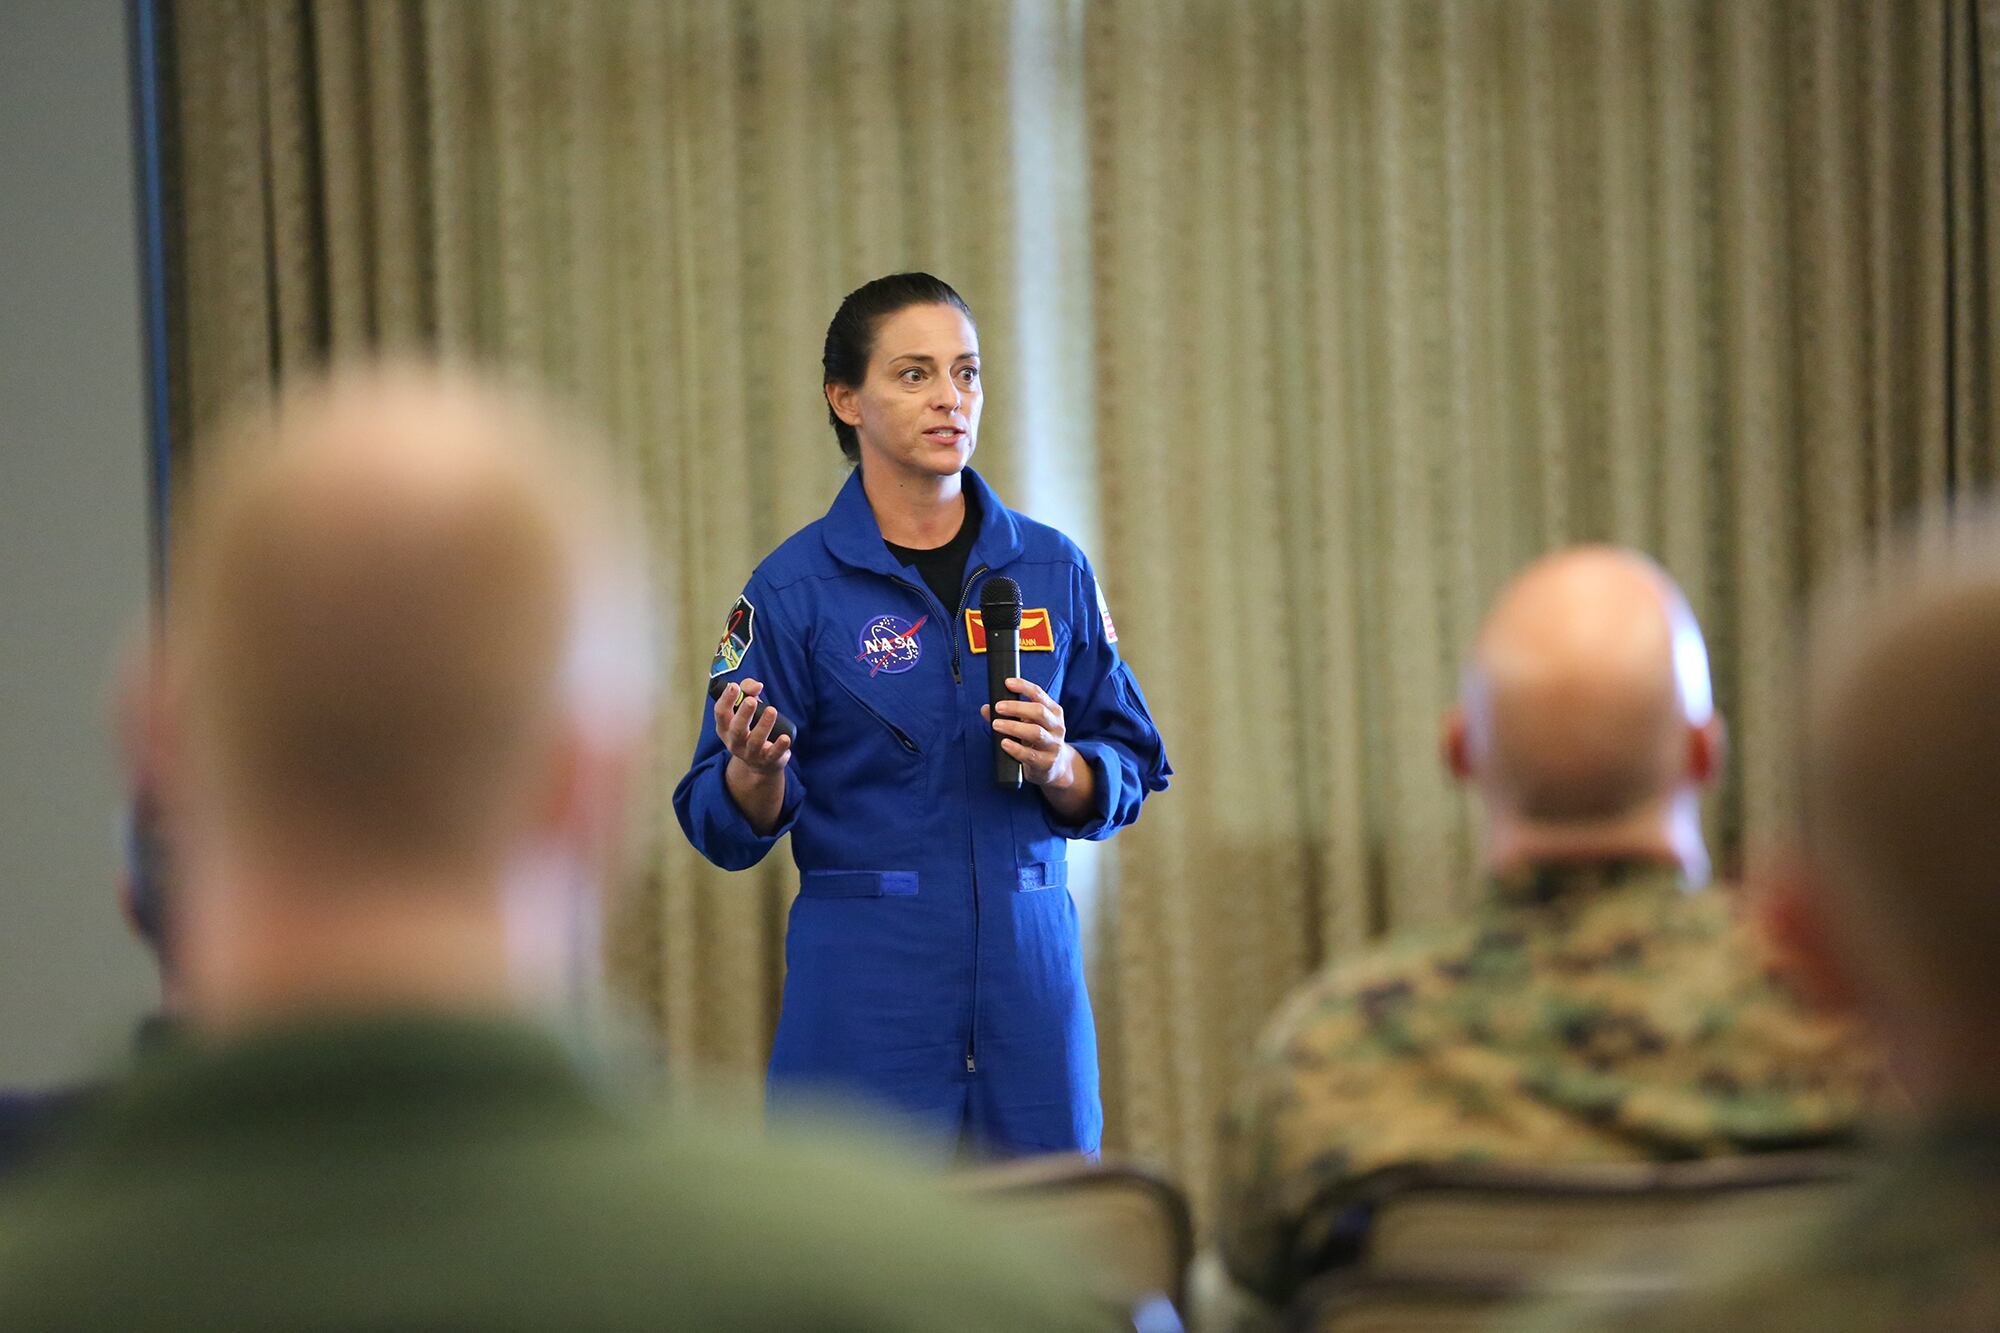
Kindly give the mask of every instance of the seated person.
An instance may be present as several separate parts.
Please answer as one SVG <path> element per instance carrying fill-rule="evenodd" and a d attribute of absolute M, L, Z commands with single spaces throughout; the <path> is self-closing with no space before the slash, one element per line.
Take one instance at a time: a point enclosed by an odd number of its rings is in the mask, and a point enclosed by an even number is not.
<path fill-rule="evenodd" d="M 1341 1188 L 1388 1165 L 1461 1161 L 1588 1162 L 1693 1158 L 1842 1142 L 1854 1131 L 1873 1063 L 1837 1030 L 1812 1020 L 1777 983 L 1725 893 L 1703 887 L 1708 874 L 1698 798 L 1721 770 L 1723 739 L 1699 629 L 1680 591 L 1652 561 L 1621 549 L 1577 548 L 1535 562 L 1505 590 L 1483 625 L 1444 730 L 1446 761 L 1483 806 L 1484 899 L 1465 921 L 1399 935 L 1317 976 L 1274 1017 L 1223 1127 L 1219 1249 L 1233 1278 L 1269 1301 L 1283 1303 L 1317 1270 L 1340 1260 L 1343 1238 L 1364 1220 L 1341 1208 Z"/>
<path fill-rule="evenodd" d="M 160 669 L 147 674 L 162 811 L 176 869 L 174 935 L 185 1030 L 0 1199 L 0 1329 L 1079 1329 L 1101 1326 L 1072 1273 L 889 1168 L 762 1138 L 691 1112 L 653 1123 L 619 1106 L 536 1016 L 556 1011 L 576 970 L 573 928 L 615 866 L 627 793 L 644 769 L 652 679 L 646 571 L 620 507 L 575 433 L 510 393 L 427 371 L 354 371 L 246 423 L 236 447 L 202 453 L 189 508 L 178 517 Z"/>
<path fill-rule="evenodd" d="M 128 925 L 154 960 L 160 989 L 160 1006 L 139 1024 L 133 1039 L 134 1058 L 142 1059 L 165 1048 L 172 1039 L 177 986 L 166 922 L 170 894 L 157 827 L 158 813 L 136 718 L 125 717 L 125 756 L 134 776 L 134 789 L 125 820 L 125 868 L 120 887 L 120 903 Z M 0 1185 L 54 1143 L 104 1085 L 88 1082 L 72 1086 L 0 1092 Z M 129 681 L 125 693 L 134 694 Z"/>
<path fill-rule="evenodd" d="M 1622 1315 L 1611 1309 L 1571 1309 L 1572 1321 L 1531 1316 L 1529 1326 L 1648 1330 L 1988 1330 L 2000 1328 L 2000 1011 L 1994 1004 L 1994 966 L 2000 955 L 2000 764 L 2000 513 L 1959 522 L 1949 547 L 1903 546 L 1881 570 L 1857 569 L 1818 600 L 1805 658 L 1802 822 L 1795 843 L 1762 867 L 1768 921 L 1819 999 L 1858 1014 L 1878 1039 L 1894 1081 L 1916 1112 L 1885 1129 L 1882 1159 L 1816 1219 L 1723 1237 L 1681 1277 L 1683 1297 Z"/>

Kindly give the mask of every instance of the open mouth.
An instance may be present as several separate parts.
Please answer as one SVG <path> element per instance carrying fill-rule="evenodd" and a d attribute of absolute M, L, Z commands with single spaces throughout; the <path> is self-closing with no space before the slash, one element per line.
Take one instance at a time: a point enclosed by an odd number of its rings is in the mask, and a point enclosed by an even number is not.
<path fill-rule="evenodd" d="M 959 429 L 950 427 L 942 427 L 925 431 L 923 437 L 935 443 L 946 445 L 954 445 L 964 437 L 965 432 Z"/>

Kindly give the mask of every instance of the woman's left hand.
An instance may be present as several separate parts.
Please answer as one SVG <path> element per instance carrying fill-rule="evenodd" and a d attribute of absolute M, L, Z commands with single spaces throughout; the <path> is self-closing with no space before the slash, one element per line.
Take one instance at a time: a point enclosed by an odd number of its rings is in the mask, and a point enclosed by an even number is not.
<path fill-rule="evenodd" d="M 1031 681 L 1021 678 L 1008 678 L 1007 687 L 1025 698 L 1000 701 L 996 720 L 993 705 L 982 705 L 982 717 L 990 721 L 1003 751 L 1021 763 L 1025 782 L 1052 790 L 1064 790 L 1074 783 L 1077 764 L 1076 751 L 1067 744 L 1063 709 L 1049 694 Z"/>

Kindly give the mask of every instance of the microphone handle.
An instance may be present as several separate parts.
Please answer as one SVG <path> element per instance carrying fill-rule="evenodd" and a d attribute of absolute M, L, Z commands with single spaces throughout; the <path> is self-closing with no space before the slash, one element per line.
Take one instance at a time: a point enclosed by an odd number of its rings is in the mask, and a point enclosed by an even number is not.
<path fill-rule="evenodd" d="M 989 629 L 987 648 L 989 702 L 997 706 L 998 702 L 1020 698 L 1005 684 L 1008 679 L 1020 676 L 1019 631 L 995 631 Z M 1001 747 L 1001 736 L 997 733 L 993 736 L 995 756 L 995 782 L 1001 788 L 1019 790 L 1023 784 L 1022 765 Z"/>

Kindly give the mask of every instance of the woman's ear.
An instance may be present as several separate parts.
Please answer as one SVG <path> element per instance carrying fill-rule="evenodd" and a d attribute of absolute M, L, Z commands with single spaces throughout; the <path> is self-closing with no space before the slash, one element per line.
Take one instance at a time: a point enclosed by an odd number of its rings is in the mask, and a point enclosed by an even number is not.
<path fill-rule="evenodd" d="M 857 428 L 862 422 L 858 403 L 859 393 L 856 388 L 836 381 L 824 383 L 824 393 L 830 408 L 841 421 Z"/>

